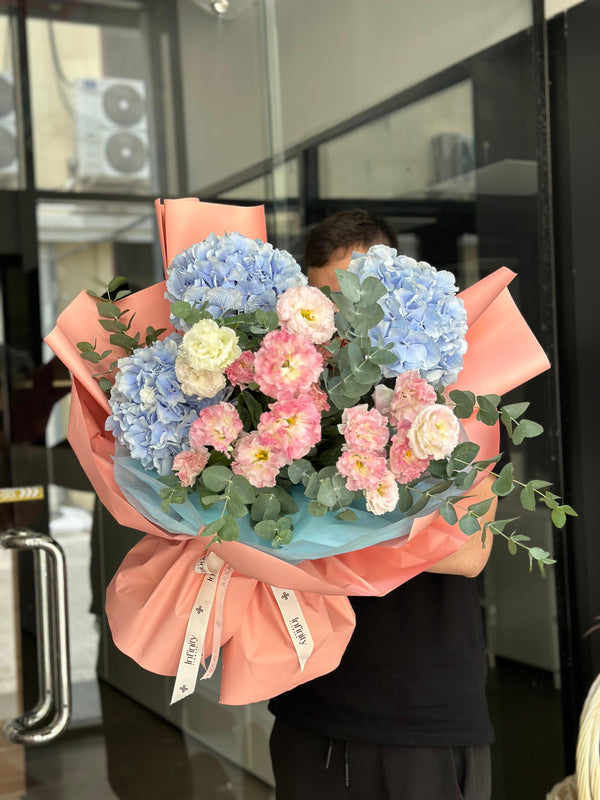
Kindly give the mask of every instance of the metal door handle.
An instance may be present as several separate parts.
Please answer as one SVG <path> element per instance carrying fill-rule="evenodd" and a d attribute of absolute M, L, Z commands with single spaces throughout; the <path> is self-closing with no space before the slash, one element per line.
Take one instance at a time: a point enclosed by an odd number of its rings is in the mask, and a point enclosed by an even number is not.
<path fill-rule="evenodd" d="M 38 702 L 32 710 L 7 723 L 4 728 L 4 734 L 9 741 L 29 745 L 39 745 L 53 740 L 67 727 L 71 714 L 70 660 L 69 656 L 65 558 L 62 549 L 50 536 L 26 530 L 15 530 L 0 533 L 0 546 L 8 549 L 31 550 L 34 556 L 38 650 L 38 663 L 40 682 L 40 690 Z M 41 725 L 53 709 L 54 715 L 49 723 Z"/>

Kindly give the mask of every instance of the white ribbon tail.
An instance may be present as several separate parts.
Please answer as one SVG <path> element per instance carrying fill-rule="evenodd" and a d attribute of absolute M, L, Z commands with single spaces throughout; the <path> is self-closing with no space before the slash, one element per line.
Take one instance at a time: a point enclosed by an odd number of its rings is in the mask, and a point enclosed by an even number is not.
<path fill-rule="evenodd" d="M 314 648 L 314 642 L 307 623 L 298 600 L 294 592 L 289 589 L 282 589 L 272 586 L 271 588 L 281 613 L 289 635 L 298 657 L 301 672 L 304 667 Z"/>
<path fill-rule="evenodd" d="M 223 581 L 217 580 L 225 562 L 213 553 L 197 561 L 194 568 L 196 573 L 204 573 L 204 578 L 193 605 L 188 622 L 171 700 L 171 705 L 188 696 L 193 694 L 196 684 L 212 607 L 215 601 L 219 586 Z M 215 647 L 217 658 L 220 645 L 222 624 L 222 612 L 221 614 L 219 628 L 213 635 L 213 654 L 209 668 L 214 672 L 216 666 Z M 228 573 L 224 588 L 225 588 L 232 572 Z"/>

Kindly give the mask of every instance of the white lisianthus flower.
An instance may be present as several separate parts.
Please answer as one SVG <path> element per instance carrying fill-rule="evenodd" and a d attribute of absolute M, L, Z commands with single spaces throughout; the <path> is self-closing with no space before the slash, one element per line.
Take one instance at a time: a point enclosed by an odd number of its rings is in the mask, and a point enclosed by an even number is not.
<path fill-rule="evenodd" d="M 334 319 L 336 308 L 333 302 L 326 297 L 320 290 L 314 287 L 300 287 L 288 288 L 279 298 L 276 305 L 276 309 L 281 327 L 291 333 L 304 336 L 316 344 L 322 344 L 329 341 L 336 330 Z"/>
<path fill-rule="evenodd" d="M 365 490 L 366 506 L 366 510 L 376 515 L 380 515 L 394 510 L 398 504 L 399 496 L 399 489 L 395 477 L 391 472 L 387 472 L 383 478 L 376 487 Z"/>
<path fill-rule="evenodd" d="M 423 408 L 418 412 L 408 433 L 408 440 L 417 459 L 424 460 L 430 458 L 437 460 L 442 459 L 449 455 L 458 443 L 459 439 L 460 429 L 458 420 L 451 409 L 447 406 L 440 404 L 433 404 Z"/>
<path fill-rule="evenodd" d="M 184 392 L 200 399 L 212 397 L 227 384 L 223 373 L 226 368 L 242 354 L 235 331 L 227 327 L 221 327 L 212 319 L 203 319 L 196 323 L 183 337 L 175 363 L 175 372 Z"/>

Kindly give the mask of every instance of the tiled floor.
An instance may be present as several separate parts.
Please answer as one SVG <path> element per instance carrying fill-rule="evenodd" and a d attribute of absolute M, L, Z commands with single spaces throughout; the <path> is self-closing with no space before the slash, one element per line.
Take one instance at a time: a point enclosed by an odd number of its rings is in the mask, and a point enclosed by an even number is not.
<path fill-rule="evenodd" d="M 72 731 L 56 744 L 29 750 L 27 754 L 28 788 L 25 797 L 30 800 L 188 800 L 275 800 L 272 789 L 198 743 L 183 736 L 180 731 L 104 684 L 99 684 L 104 718 L 101 725 Z"/>

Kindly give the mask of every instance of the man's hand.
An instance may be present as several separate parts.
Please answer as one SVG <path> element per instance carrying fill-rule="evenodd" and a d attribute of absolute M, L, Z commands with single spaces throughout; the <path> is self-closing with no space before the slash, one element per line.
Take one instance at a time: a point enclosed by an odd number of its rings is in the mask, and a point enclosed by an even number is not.
<path fill-rule="evenodd" d="M 482 530 L 480 532 L 472 535 L 458 551 L 429 568 L 426 572 L 445 574 L 461 575 L 467 577 L 476 577 L 484 568 L 488 560 L 491 551 L 493 540 L 493 534 L 487 533 L 485 541 L 485 547 L 482 546 Z M 469 496 L 468 505 L 493 497 L 493 501 L 487 513 L 480 518 L 482 529 L 484 523 L 495 519 L 497 503 L 497 496 L 491 492 L 491 485 L 496 478 L 492 476 L 487 476 L 472 490 L 468 492 Z"/>

